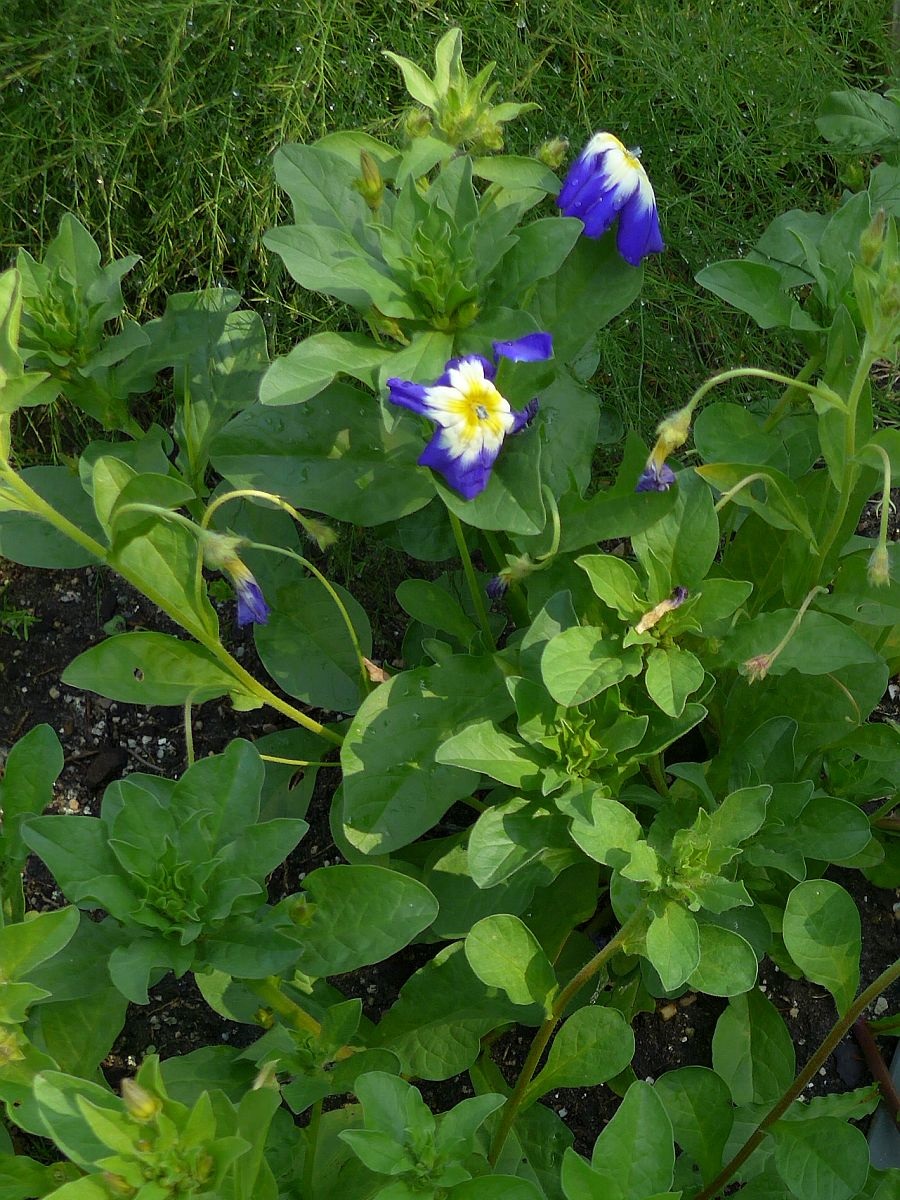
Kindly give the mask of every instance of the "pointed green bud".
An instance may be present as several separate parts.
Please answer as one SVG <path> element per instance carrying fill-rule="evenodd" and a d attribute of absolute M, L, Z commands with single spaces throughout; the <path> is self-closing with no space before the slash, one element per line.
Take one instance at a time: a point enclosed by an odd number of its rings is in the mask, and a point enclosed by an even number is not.
<path fill-rule="evenodd" d="M 407 138 L 411 140 L 428 136 L 432 128 L 432 122 L 428 113 L 422 109 L 410 109 L 404 115 L 402 120 L 403 130 Z"/>
<path fill-rule="evenodd" d="M 544 142 L 539 148 L 536 156 L 542 164 L 553 170 L 557 170 L 564 164 L 569 148 L 569 140 L 561 135 Z"/>
<path fill-rule="evenodd" d="M 372 212 L 377 212 L 382 202 L 384 193 L 384 182 L 378 164 L 371 154 L 365 150 L 361 150 L 360 157 L 361 177 L 354 181 L 354 186 L 361 195 Z"/>
<path fill-rule="evenodd" d="M 874 266 L 880 256 L 884 243 L 886 224 L 886 213 L 882 207 L 876 213 L 860 238 L 859 252 L 862 263 L 867 266 Z"/>

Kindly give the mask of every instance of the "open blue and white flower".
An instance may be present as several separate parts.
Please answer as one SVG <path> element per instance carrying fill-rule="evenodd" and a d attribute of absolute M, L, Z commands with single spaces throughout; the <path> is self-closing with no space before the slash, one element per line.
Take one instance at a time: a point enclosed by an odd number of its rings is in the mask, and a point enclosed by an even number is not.
<path fill-rule="evenodd" d="M 616 241 L 618 251 L 627 262 L 636 267 L 647 254 L 660 252 L 664 249 L 653 188 L 639 159 L 640 149 L 628 150 L 620 140 L 608 132 L 598 132 L 589 141 L 569 171 L 556 202 L 564 215 L 582 219 L 586 236 L 599 239 L 619 217 Z"/>
<path fill-rule="evenodd" d="M 541 361 L 552 356 L 552 339 L 548 333 L 534 333 L 513 341 L 493 343 L 494 363 L 477 354 L 448 360 L 444 372 L 433 384 L 423 385 L 396 378 L 387 380 L 390 401 L 428 418 L 439 427 L 417 462 L 441 473 L 450 485 L 466 499 L 472 499 L 485 489 L 505 438 L 524 429 L 536 414 L 539 402 L 535 398 L 521 411 L 514 411 L 495 385 L 497 359 L 503 357 L 515 361 Z"/>

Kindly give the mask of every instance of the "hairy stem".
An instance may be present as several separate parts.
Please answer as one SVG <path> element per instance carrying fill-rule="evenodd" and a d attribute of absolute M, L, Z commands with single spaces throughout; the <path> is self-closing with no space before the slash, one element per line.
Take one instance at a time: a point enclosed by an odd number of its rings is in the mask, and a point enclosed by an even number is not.
<path fill-rule="evenodd" d="M 783 1115 L 804 1089 L 866 1007 L 883 991 L 900 976 L 900 959 L 898 959 L 861 993 L 847 1011 L 836 1023 L 790 1087 L 768 1113 L 754 1132 L 715 1179 L 696 1196 L 694 1200 L 713 1200 L 726 1185 L 763 1140 L 769 1128 Z"/>
<path fill-rule="evenodd" d="M 643 903 L 610 940 L 570 981 L 560 992 L 553 1004 L 550 1014 L 536 1033 L 521 1072 L 513 1090 L 503 1109 L 501 1121 L 490 1148 L 489 1160 L 492 1165 L 496 1164 L 543 1054 L 571 999 L 638 930 L 646 918 L 646 907 Z"/>
<path fill-rule="evenodd" d="M 487 641 L 489 647 L 494 648 L 494 641 L 489 622 L 488 612 L 484 593 L 477 581 L 474 568 L 465 538 L 461 523 L 458 518 L 451 510 L 447 509 L 448 516 L 460 556 L 465 576 L 473 602 L 478 621 Z"/>

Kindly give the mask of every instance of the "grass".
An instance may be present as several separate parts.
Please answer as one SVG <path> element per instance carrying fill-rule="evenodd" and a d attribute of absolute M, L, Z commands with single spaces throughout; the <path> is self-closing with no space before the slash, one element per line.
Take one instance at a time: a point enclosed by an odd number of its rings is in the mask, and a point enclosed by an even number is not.
<path fill-rule="evenodd" d="M 380 53 L 390 48 L 424 63 L 447 25 L 461 24 L 469 69 L 496 58 L 499 98 L 538 101 L 543 108 L 508 127 L 507 149 L 528 154 L 546 137 L 564 133 L 576 148 L 598 127 L 640 145 L 659 200 L 669 251 L 649 264 L 644 300 L 604 333 L 598 387 L 626 423 L 646 427 L 688 395 L 711 370 L 748 361 L 791 366 L 793 350 L 762 335 L 693 284 L 693 273 L 707 262 L 741 253 L 777 213 L 789 207 L 833 208 L 842 184 L 812 121 L 821 98 L 833 88 L 879 86 L 888 74 L 890 4 L 859 0 L 693 0 L 625 0 L 605 5 L 586 0 L 410 0 L 196 0 L 84 0 L 64 6 L 45 0 L 5 0 L 0 13 L 0 260 L 11 261 L 19 244 L 38 254 L 67 209 L 75 211 L 111 257 L 137 252 L 144 259 L 129 279 L 132 313 L 143 318 L 160 313 L 166 293 L 225 282 L 238 289 L 265 319 L 275 354 L 337 316 L 333 307 L 296 288 L 260 244 L 263 231 L 287 215 L 269 166 L 272 151 L 284 141 L 311 140 L 333 129 L 356 125 L 390 138 L 406 102 L 397 71 Z"/>

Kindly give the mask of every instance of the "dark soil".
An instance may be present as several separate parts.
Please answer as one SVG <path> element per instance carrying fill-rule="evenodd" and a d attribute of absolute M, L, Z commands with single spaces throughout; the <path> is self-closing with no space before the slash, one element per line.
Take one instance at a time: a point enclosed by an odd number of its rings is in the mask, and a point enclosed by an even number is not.
<path fill-rule="evenodd" d="M 65 751 L 65 766 L 55 790 L 53 812 L 97 814 L 104 786 L 133 770 L 177 776 L 186 766 L 184 734 L 178 709 L 126 706 L 63 686 L 61 672 L 78 653 L 107 635 L 102 626 L 115 618 L 122 629 L 147 628 L 177 632 L 149 603 L 103 569 L 34 572 L 0 561 L 0 763 L 12 742 L 35 725 L 46 721 L 57 731 Z M 258 1030 L 224 1020 L 207 1007 L 190 976 L 177 981 L 170 974 L 151 989 L 151 1004 L 129 1007 L 126 1024 L 103 1068 L 112 1086 L 134 1070 L 146 1053 L 155 1051 L 164 1058 L 221 1042 L 244 1046 L 256 1038 Z M 725 1000 L 689 995 L 634 1019 L 637 1051 L 632 1065 L 638 1077 L 652 1079 L 678 1066 L 710 1064 L 711 1037 Z M 837 1016 L 830 995 L 817 985 L 791 979 L 766 960 L 758 984 L 783 1015 L 795 1041 L 798 1069 L 822 1040 Z M 900 955 L 900 937 L 896 917 L 898 894 L 871 887 L 860 873 L 834 870 L 829 874 L 849 890 L 859 906 L 863 927 L 862 987 Z M 300 845 L 269 881 L 273 900 L 296 891 L 304 874 L 318 866 L 342 861 L 330 835 L 328 813 L 335 772 L 321 774 L 307 817 L 312 827 Z M 332 981 L 348 995 L 362 997 L 366 1014 L 375 1019 L 391 1005 L 405 980 L 435 952 L 433 946 L 412 946 L 389 961 Z M 225 701 L 203 705 L 193 725 L 197 757 L 222 750 L 235 735 L 253 739 L 282 727 L 281 718 L 267 710 L 236 714 Z M 576 1148 L 586 1154 L 620 1100 L 608 1087 L 560 1089 L 543 1100 L 560 1114 L 576 1135 Z M 808 1094 L 844 1091 L 865 1081 L 850 1047 L 828 1061 Z M 65 902 L 41 861 L 30 858 L 25 879 L 28 902 L 36 910 L 57 907 Z M 532 1033 L 527 1030 L 513 1030 L 496 1041 L 493 1054 L 504 1075 L 512 1082 L 522 1064 Z M 466 1076 L 420 1086 L 428 1102 L 442 1111 L 472 1092 Z M 252 670 L 266 678 L 256 658 L 251 634 L 234 629 L 229 648 Z M 896 720 L 900 713 L 894 684 L 877 717 Z M 231 601 L 221 604 L 223 630 L 231 619 Z"/>

